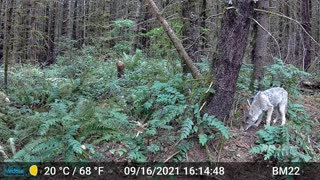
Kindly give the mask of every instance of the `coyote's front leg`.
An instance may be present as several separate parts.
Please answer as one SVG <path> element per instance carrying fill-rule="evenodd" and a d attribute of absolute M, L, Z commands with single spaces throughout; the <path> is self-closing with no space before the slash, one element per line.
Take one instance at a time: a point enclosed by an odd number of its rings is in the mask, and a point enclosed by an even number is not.
<path fill-rule="evenodd" d="M 269 106 L 269 108 L 267 114 L 266 124 L 269 126 L 270 126 L 271 117 L 273 112 L 274 107 L 273 106 Z"/>
<path fill-rule="evenodd" d="M 286 121 L 286 116 L 285 118 L 286 110 L 286 105 L 281 105 L 280 104 L 279 109 L 281 115 L 282 121 L 281 125 L 285 125 Z"/>
<path fill-rule="evenodd" d="M 277 117 L 273 120 L 273 124 L 276 124 L 277 121 L 280 117 L 280 113 L 281 115 L 280 111 L 280 107 L 278 105 L 275 110 L 276 116 Z"/>

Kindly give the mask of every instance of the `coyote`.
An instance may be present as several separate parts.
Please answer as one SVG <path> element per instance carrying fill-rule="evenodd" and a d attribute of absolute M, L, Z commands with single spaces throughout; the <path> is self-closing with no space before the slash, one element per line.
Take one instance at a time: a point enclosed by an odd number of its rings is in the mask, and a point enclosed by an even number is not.
<path fill-rule="evenodd" d="M 260 92 L 260 91 L 255 95 L 253 100 L 250 106 L 249 113 L 249 117 L 248 124 L 249 124 L 246 129 L 247 130 L 253 125 L 257 127 L 260 123 L 262 120 L 263 111 L 267 111 L 267 115 L 266 124 L 270 125 L 271 118 L 274 108 L 276 108 L 276 117 L 273 121 L 274 125 L 275 124 L 280 116 L 281 115 L 282 122 L 281 125 L 283 125 L 286 123 L 286 119 L 285 115 L 287 110 L 288 96 L 288 95 L 287 91 L 282 88 L 278 87 L 276 87 Z"/>

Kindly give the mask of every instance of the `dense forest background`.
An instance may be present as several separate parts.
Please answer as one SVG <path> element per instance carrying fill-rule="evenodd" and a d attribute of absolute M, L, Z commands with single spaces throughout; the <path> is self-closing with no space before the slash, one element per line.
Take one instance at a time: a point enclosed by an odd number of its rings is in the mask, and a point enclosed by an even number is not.
<path fill-rule="evenodd" d="M 253 161 L 258 159 L 288 161 L 319 161 L 319 119 L 320 39 L 320 1 L 278 0 L 240 0 L 230 3 L 220 0 L 38 0 L 0 0 L 0 88 L 1 92 L 0 107 L 0 144 L 1 160 L 28 161 L 77 161 L 81 160 L 104 161 L 208 161 Z M 245 104 L 257 91 L 277 86 L 284 87 L 289 93 L 288 122 L 286 126 L 260 126 L 247 132 L 243 132 L 243 123 L 247 112 Z"/>
<path fill-rule="evenodd" d="M 114 48 L 119 51 L 113 53 L 121 53 L 133 54 L 137 47 L 148 54 L 153 54 L 155 46 L 160 46 L 156 54 L 163 57 L 169 57 L 175 50 L 168 47 L 171 42 L 166 42 L 166 46 L 161 46 L 161 39 L 165 38 L 155 32 L 158 25 L 144 1 L 81 0 L 51 1 L 22 0 L 8 1 L 2 0 L 1 5 L 1 62 L 3 62 L 4 49 L 3 45 L 6 36 L 10 36 L 9 46 L 11 63 L 28 63 L 50 65 L 56 62 L 56 58 L 70 51 L 70 44 L 74 48 L 80 48 L 91 45 L 98 46 L 108 54 L 108 50 Z M 319 45 L 315 42 L 320 38 L 319 23 L 319 1 L 274 1 L 260 1 L 262 8 L 272 11 L 268 13 L 258 13 L 256 20 L 263 16 L 260 23 L 272 36 L 267 38 L 268 43 L 267 60 L 272 62 L 272 57 L 278 57 L 289 63 L 305 69 L 312 65 L 316 66 Z M 215 49 L 219 35 L 222 15 L 226 2 L 217 0 L 181 1 L 162 0 L 164 1 L 155 1 L 161 10 L 162 15 L 170 22 L 185 45 L 189 55 L 196 61 L 209 56 Z M 166 47 L 170 52 L 162 52 Z M 253 41 L 248 49 L 252 48 Z M 308 37 L 307 33 L 314 38 Z M 246 58 L 248 62 L 251 58 Z"/>

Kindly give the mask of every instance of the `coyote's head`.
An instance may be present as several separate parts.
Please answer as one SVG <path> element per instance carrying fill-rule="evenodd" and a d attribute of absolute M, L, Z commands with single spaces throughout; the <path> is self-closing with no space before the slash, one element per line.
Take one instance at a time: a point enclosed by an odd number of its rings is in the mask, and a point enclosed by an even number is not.
<path fill-rule="evenodd" d="M 252 126 L 260 117 L 260 116 L 262 113 L 263 112 L 261 108 L 260 108 L 256 105 L 255 104 L 251 104 L 248 115 L 248 121 L 247 121 L 250 126 Z"/>
<path fill-rule="evenodd" d="M 257 122 L 258 119 L 262 118 L 262 115 L 263 111 L 261 107 L 261 100 L 260 93 L 258 93 L 254 98 L 251 104 L 250 104 L 248 100 L 249 110 L 247 118 L 247 121 L 248 125 L 246 129 L 247 130 L 253 125 Z"/>

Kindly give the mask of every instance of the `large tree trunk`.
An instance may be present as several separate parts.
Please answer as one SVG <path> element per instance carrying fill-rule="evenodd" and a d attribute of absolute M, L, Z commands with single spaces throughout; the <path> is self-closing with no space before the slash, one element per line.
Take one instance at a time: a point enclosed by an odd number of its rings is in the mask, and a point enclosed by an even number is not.
<path fill-rule="evenodd" d="M 224 15 L 223 19 L 223 23 L 220 34 L 217 47 L 217 55 L 213 61 L 213 68 L 215 75 L 216 80 L 215 87 L 215 94 L 213 97 L 209 97 L 208 102 L 206 108 L 206 112 L 211 115 L 213 115 L 220 120 L 224 120 L 228 115 L 232 105 L 233 98 L 235 93 L 237 80 L 244 55 L 248 42 L 249 29 L 250 25 L 250 18 L 253 14 L 253 5 L 251 0 L 238 0 L 237 4 L 236 9 L 232 8 L 227 9 Z"/>
<path fill-rule="evenodd" d="M 152 0 L 147 0 L 148 3 L 153 14 L 162 26 L 172 42 L 179 54 L 182 60 L 187 66 L 190 70 L 192 74 L 192 76 L 196 79 L 202 78 L 202 76 L 199 71 L 197 67 L 194 65 L 192 60 L 187 53 L 184 48 L 180 40 L 175 34 L 174 32 L 169 25 L 165 18 L 164 18 L 160 15 L 159 10 L 154 1 Z"/>
<path fill-rule="evenodd" d="M 265 66 L 267 61 L 267 58 L 269 58 L 267 54 L 268 44 L 268 40 L 269 34 L 268 36 L 269 19 L 268 15 L 264 13 L 255 13 L 257 20 L 261 26 L 260 26 L 256 23 L 255 22 L 253 30 L 255 34 L 254 40 L 255 42 L 253 46 L 252 59 L 254 66 L 251 82 L 250 87 L 250 91 L 254 90 L 254 82 L 257 81 L 259 85 L 257 89 L 262 90 L 262 82 L 264 75 L 264 71 L 263 66 Z M 269 5 L 269 1 L 258 1 L 258 8 L 261 9 L 267 10 Z"/>
<path fill-rule="evenodd" d="M 302 16 L 302 24 L 306 32 L 303 31 L 303 61 L 303 69 L 306 70 L 307 70 L 311 63 L 311 40 L 309 36 L 306 33 L 311 34 L 311 0 L 303 0 L 302 2 L 301 0 Z"/>
<path fill-rule="evenodd" d="M 186 49 L 186 51 L 189 56 L 193 61 L 193 62 L 197 62 L 199 57 L 200 43 L 200 22 L 198 2 L 195 0 L 188 0 L 185 2 L 183 2 L 182 7 L 183 23 L 184 21 L 183 36 L 184 36 L 183 45 Z M 184 73 L 188 73 L 192 72 L 190 70 L 184 61 L 182 61 L 183 74 Z"/>

